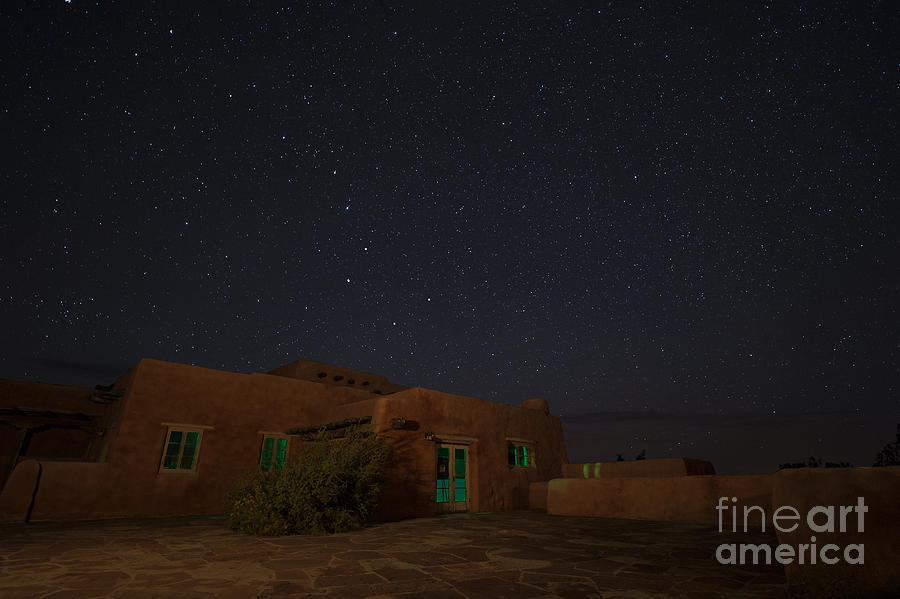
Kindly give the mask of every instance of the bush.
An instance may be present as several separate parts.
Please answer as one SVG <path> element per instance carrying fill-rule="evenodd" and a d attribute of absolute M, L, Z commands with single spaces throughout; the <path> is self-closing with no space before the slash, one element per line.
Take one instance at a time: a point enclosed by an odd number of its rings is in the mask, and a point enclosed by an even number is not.
<path fill-rule="evenodd" d="M 879 453 L 873 466 L 878 467 L 900 465 L 900 424 L 897 424 L 896 442 L 887 444 Z"/>
<path fill-rule="evenodd" d="M 253 474 L 238 487 L 226 495 L 225 521 L 231 529 L 250 534 L 265 536 L 300 534 L 325 534 L 355 530 L 363 527 L 375 506 L 383 481 L 388 449 L 383 439 L 360 429 L 352 429 L 344 439 L 326 439 L 324 432 L 313 442 L 304 443 L 297 461 L 287 463 L 282 470 Z"/>

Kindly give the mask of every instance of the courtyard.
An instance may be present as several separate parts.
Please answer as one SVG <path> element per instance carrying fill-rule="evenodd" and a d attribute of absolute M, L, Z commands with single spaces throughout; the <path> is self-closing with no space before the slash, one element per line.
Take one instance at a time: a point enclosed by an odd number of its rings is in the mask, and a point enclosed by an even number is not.
<path fill-rule="evenodd" d="M 783 597 L 785 578 L 781 567 L 761 565 L 725 566 L 715 561 L 714 548 L 729 539 L 708 525 L 561 516 L 522 511 L 497 513 L 456 514 L 377 524 L 361 531 L 322 537 L 255 537 L 229 531 L 220 517 L 191 517 L 0 525 L 0 596 L 7 598 L 173 598 L 361 597 L 484 598 L 576 597 L 615 598 L 678 597 L 701 599 Z M 774 536 L 742 534 L 731 542 L 775 542 Z"/>

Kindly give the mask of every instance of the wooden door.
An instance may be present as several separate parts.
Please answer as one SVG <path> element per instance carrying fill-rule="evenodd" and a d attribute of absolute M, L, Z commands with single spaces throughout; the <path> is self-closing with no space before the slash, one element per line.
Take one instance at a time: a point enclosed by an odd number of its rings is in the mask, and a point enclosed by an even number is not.
<path fill-rule="evenodd" d="M 441 443 L 437 445 L 436 494 L 437 509 L 438 513 L 469 511 L 469 450 L 467 446 Z"/>

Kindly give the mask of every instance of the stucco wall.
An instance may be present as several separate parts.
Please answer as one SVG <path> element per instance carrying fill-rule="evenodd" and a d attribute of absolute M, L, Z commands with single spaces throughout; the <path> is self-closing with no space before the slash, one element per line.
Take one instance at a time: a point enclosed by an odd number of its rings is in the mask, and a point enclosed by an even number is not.
<path fill-rule="evenodd" d="M 373 416 L 374 429 L 386 435 L 394 450 L 378 518 L 387 520 L 435 513 L 436 442 L 425 437 L 427 431 L 440 440 L 469 437 L 469 476 L 470 510 L 479 511 L 527 508 L 529 483 L 559 476 L 566 457 L 560 422 L 547 412 L 545 403 L 532 400 L 530 409 L 422 389 L 412 389 L 381 397 L 367 391 L 271 375 L 231 373 L 147 359 L 143 360 L 116 384 L 127 389 L 115 406 L 117 416 L 107 428 L 107 461 L 97 464 L 77 462 L 44 462 L 31 516 L 33 521 L 115 517 L 222 513 L 224 496 L 242 473 L 257 470 L 262 437 L 257 431 L 283 432 L 292 427 L 322 424 L 350 417 Z M 195 472 L 158 472 L 167 430 L 166 423 L 208 427 L 203 432 Z M 532 442 L 536 467 L 520 468 L 507 466 L 507 441 L 509 437 Z M 391 428 L 391 418 L 406 418 L 409 425 L 401 429 Z M 289 455 L 295 455 L 301 440 L 292 438 Z"/>
<path fill-rule="evenodd" d="M 688 458 L 663 458 L 642 460 L 614 462 L 601 462 L 577 464 L 564 464 L 563 469 L 563 478 L 609 478 L 632 477 L 669 477 L 695 475 L 707 475 L 716 474 L 712 462 Z"/>
<path fill-rule="evenodd" d="M 112 407 L 91 401 L 92 389 L 35 382 L 5 380 L 0 378 L 0 408 L 12 411 L 0 415 L 0 489 L 17 462 L 30 457 L 96 460 L 103 441 L 96 433 L 103 428 L 112 411 Z M 57 416 L 42 415 L 44 411 L 52 412 Z"/>
<path fill-rule="evenodd" d="M 26 520 L 30 509 L 41 471 L 40 463 L 35 460 L 27 460 L 19 462 L 8 478 L 0 494 L 0 522 L 20 522 Z"/>
<path fill-rule="evenodd" d="M 534 482 L 529 485 L 529 509 L 546 511 L 547 509 L 548 486 L 549 482 L 545 481 L 543 482 Z"/>
<path fill-rule="evenodd" d="M 240 474 L 257 468 L 262 437 L 257 431 L 283 432 L 293 426 L 326 423 L 335 409 L 343 404 L 373 397 L 369 392 L 261 374 L 239 374 L 146 359 L 138 364 L 120 404 L 121 416 L 110 432 L 115 440 L 102 467 L 83 463 L 45 463 L 31 519 L 35 521 L 132 516 L 222 513 L 224 493 L 234 485 Z M 203 434 L 195 473 L 158 472 L 167 428 L 163 423 L 176 423 L 209 427 Z M 85 497 L 91 500 L 72 502 L 71 497 Z M 296 438 L 291 444 L 292 454 L 297 442 Z"/>
<path fill-rule="evenodd" d="M 583 479 L 568 478 L 551 480 L 548 485 L 547 512 L 552 514 L 702 523 L 718 523 L 718 513 L 715 509 L 720 497 L 737 497 L 742 504 L 760 506 L 769 511 L 772 499 L 772 475 L 708 475 L 710 476 L 597 478 Z M 758 522 L 758 518 L 752 518 L 750 523 Z"/>
<path fill-rule="evenodd" d="M 385 376 L 310 360 L 300 359 L 268 372 L 269 374 L 300 379 L 337 386 L 348 386 L 366 391 L 375 394 L 388 394 L 410 388 L 390 382 Z"/>
<path fill-rule="evenodd" d="M 376 518 L 387 519 L 432 515 L 435 510 L 436 441 L 469 438 L 470 511 L 492 511 L 529 508 L 529 483 L 560 476 L 566 458 L 561 426 L 558 419 L 542 410 L 514 406 L 420 388 L 414 388 L 380 399 L 374 420 L 394 447 L 394 460 L 388 473 L 390 483 L 385 488 Z M 509 467 L 507 460 L 507 441 L 509 437 L 534 442 L 535 468 Z M 389 430 L 390 419 L 399 417 L 416 423 L 416 430 Z M 426 440 L 426 433 L 434 434 L 435 440 Z"/>

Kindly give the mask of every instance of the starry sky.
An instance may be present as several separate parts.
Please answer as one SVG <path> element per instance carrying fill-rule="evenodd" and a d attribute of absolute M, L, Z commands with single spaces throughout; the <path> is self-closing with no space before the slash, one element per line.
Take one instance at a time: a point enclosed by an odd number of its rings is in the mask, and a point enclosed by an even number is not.
<path fill-rule="evenodd" d="M 854 447 L 837 445 L 842 423 L 855 423 L 856 439 L 871 439 L 860 455 L 874 457 L 900 420 L 900 255 L 898 205 L 899 10 L 892 2 L 771 3 L 452 3 L 385 6 L 353 3 L 144 3 L 127 9 L 114 3 L 61 1 L 0 8 L 3 166 L 0 172 L 0 377 L 91 386 L 112 381 L 144 356 L 240 372 L 266 371 L 302 357 L 384 374 L 393 381 L 515 404 L 528 397 L 545 397 L 570 432 L 570 459 L 607 459 L 650 445 L 649 457 L 691 454 L 721 462 L 743 453 L 722 418 L 773 453 L 764 462 L 801 460 L 819 448 L 828 459 L 847 460 Z M 610 437 L 623 418 L 634 425 L 632 437 Z M 805 440 L 795 450 L 787 456 L 781 437 Z"/>

